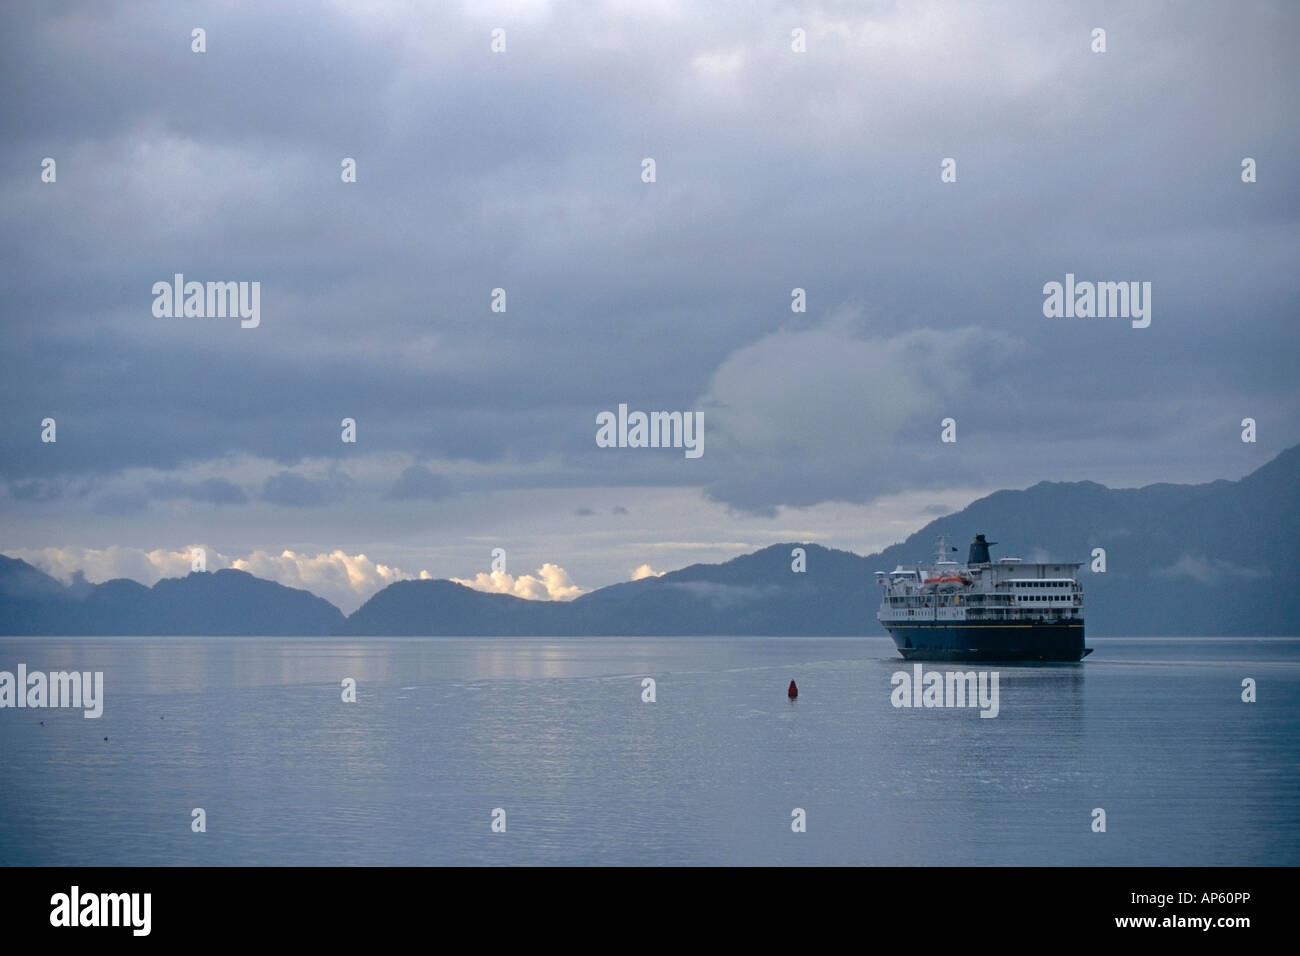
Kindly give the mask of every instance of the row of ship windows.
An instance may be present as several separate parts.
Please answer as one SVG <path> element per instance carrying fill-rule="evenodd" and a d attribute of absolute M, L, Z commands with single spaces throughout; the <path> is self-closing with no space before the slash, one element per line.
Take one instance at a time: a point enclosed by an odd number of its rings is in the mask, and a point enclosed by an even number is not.
<path fill-rule="evenodd" d="M 936 606 L 986 603 L 986 598 L 993 598 L 988 603 L 998 603 L 999 597 L 1006 602 L 1025 602 L 1070 601 L 1076 596 L 1063 593 L 1044 595 L 967 595 L 964 602 L 959 594 L 947 598 L 943 595 L 931 596 L 889 597 L 889 606 L 900 607 L 908 606 L 921 607 L 929 607 L 933 602 Z"/>
<path fill-rule="evenodd" d="M 1016 587 L 1044 587 L 1067 588 L 1071 588 L 1071 582 L 1043 581 L 1011 581 L 1010 584 Z"/>
<path fill-rule="evenodd" d="M 1054 595 L 1020 595 L 1013 598 L 1016 603 L 1031 602 L 1070 601 L 1073 597 L 1067 594 L 1058 594 Z M 904 606 L 913 606 L 930 607 L 931 601 L 918 602 L 914 599 L 910 601 L 903 598 L 890 598 L 890 605 L 895 607 Z M 941 597 L 933 602 L 939 606 L 950 604 L 959 605 L 963 603 L 959 596 L 948 600 Z M 985 603 L 978 597 L 968 597 L 965 603 L 970 604 Z"/>
<path fill-rule="evenodd" d="M 987 616 L 1001 617 L 1005 615 L 1016 616 L 1022 612 L 1012 607 L 1011 609 L 968 609 L 969 613 L 973 615 L 977 614 Z M 1060 614 L 1077 616 L 1079 613 L 1078 609 L 1060 607 L 1059 608 L 1050 609 L 1050 613 L 1056 613 Z M 908 609 L 908 616 L 914 616 L 919 612 L 914 609 Z M 1026 608 L 1022 613 L 1030 613 Z M 1049 613 L 1048 611 L 1033 613 Z"/>

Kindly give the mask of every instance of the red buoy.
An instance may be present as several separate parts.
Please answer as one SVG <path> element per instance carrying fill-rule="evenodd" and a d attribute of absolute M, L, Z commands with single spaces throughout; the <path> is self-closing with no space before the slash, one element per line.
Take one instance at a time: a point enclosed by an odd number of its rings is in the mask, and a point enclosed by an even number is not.
<path fill-rule="evenodd" d="M 798 689 L 794 680 L 791 680 L 788 690 L 788 697 L 792 700 L 798 697 Z"/>

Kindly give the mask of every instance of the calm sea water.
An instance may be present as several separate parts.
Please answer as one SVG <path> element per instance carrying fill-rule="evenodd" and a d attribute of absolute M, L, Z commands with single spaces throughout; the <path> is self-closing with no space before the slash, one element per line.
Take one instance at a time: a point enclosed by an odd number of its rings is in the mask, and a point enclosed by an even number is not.
<path fill-rule="evenodd" d="M 1000 714 L 983 720 L 976 709 L 896 709 L 890 704 L 891 674 L 910 668 L 883 638 L 456 639 L 0 639 L 0 670 L 103 670 L 105 715 L 90 721 L 74 710 L 0 710 L 0 863 L 101 865 L 214 864 L 1300 864 L 1300 639 L 1092 639 L 1096 652 L 1080 666 L 999 666 Z M 340 683 L 347 676 L 358 681 L 358 702 L 342 703 Z M 1245 676 L 1258 682 L 1258 703 L 1240 701 Z M 643 676 L 656 679 L 657 703 L 642 703 Z M 194 807 L 206 810 L 207 833 L 190 832 Z M 506 833 L 491 832 L 493 808 L 506 810 Z M 1107 832 L 1090 830 L 1095 807 L 1107 811 Z M 807 832 L 791 832 L 795 807 L 806 810 Z M 793 704 L 785 696 L 792 677 L 802 692 Z"/>

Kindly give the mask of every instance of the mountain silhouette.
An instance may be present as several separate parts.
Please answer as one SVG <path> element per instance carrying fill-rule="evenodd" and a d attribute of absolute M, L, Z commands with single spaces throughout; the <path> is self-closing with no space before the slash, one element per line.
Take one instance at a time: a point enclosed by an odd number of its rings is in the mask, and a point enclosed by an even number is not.
<path fill-rule="evenodd" d="M 0 634 L 61 635 L 317 635 L 331 633 L 343 624 L 343 614 L 331 603 L 304 590 L 289 588 L 238 570 L 226 569 L 161 580 L 151 588 L 127 579 L 114 579 L 95 586 L 78 579 L 69 587 L 22 561 L 0 555 Z"/>
<path fill-rule="evenodd" d="M 67 586 L 21 560 L 0 556 L 0 633 L 90 635 L 376 635 L 485 636 L 856 635 L 885 633 L 874 618 L 880 595 L 872 572 L 931 558 L 936 536 L 946 532 L 964 559 L 966 543 L 978 532 L 998 543 L 992 556 L 1081 562 L 1088 636 L 1275 636 L 1300 634 L 1300 591 L 1281 580 L 1300 560 L 1300 449 L 1297 445 L 1238 481 L 1221 480 L 1197 485 L 1158 484 L 1135 489 L 1110 489 L 1094 482 L 1041 482 L 1027 489 L 998 491 L 920 529 L 904 541 L 866 557 L 809 543 L 779 543 L 719 564 L 697 564 L 659 576 L 605 587 L 568 602 L 533 601 L 482 592 L 445 580 L 407 580 L 388 585 L 348 618 L 322 598 L 230 569 L 160 581 L 151 588 L 121 578 L 92 586 L 79 577 Z M 1104 550 L 1105 572 L 1092 572 L 1095 548 Z M 805 571 L 794 571 L 793 549 L 803 548 Z"/>

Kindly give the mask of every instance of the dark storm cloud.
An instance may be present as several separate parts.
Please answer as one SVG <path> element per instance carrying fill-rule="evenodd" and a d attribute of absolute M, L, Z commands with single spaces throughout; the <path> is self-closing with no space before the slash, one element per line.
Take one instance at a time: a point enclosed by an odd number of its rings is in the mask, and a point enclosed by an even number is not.
<path fill-rule="evenodd" d="M 1252 413 L 1279 444 L 1300 435 L 1291 356 L 1296 355 L 1297 127 L 1291 106 L 1298 14 L 1292 4 L 1139 6 L 1082 4 L 985 6 L 558 7 L 536 15 L 500 13 L 512 39 L 508 54 L 488 53 L 489 19 L 469 5 L 422 11 L 380 2 L 363 8 L 140 4 L 9 4 L 0 15 L 0 90 L 5 97 L 0 260 L 5 348 L 0 356 L 0 472 L 15 497 L 45 497 L 46 482 L 255 456 L 285 469 L 323 458 L 345 472 L 368 454 L 399 461 L 375 488 L 399 500 L 446 497 L 434 466 L 401 472 L 411 460 L 473 463 L 477 487 L 702 486 L 718 501 L 754 512 L 961 482 L 1022 483 L 1115 470 L 1204 467 L 1240 474 L 1233 424 Z M 705 456 L 696 462 L 655 450 L 595 448 L 595 414 L 623 402 L 634 408 L 705 411 Z M 1153 282 L 1153 325 L 1043 318 L 1041 287 L 1066 275 Z M 236 319 L 154 319 L 150 286 L 179 272 L 191 279 L 261 281 L 262 326 L 243 330 Z M 339 501 L 344 485 L 283 471 L 261 487 L 264 501 L 301 508 Z M 193 499 L 238 505 L 237 485 L 157 484 Z M 42 446 L 36 423 L 48 414 L 59 420 L 58 445 Z M 809 53 L 789 52 L 792 24 L 809 26 Z M 1108 28 L 1109 53 L 1088 52 L 1091 26 Z M 938 444 L 940 419 L 957 418 L 958 444 Z M 1258 158 L 1260 182 L 1241 184 L 1239 161 Z M 190 28 L 206 27 L 209 53 L 189 52 Z M 58 159 L 58 183 L 39 183 L 39 160 Z M 639 182 L 641 157 L 657 158 L 658 183 Z M 939 184 L 939 161 L 957 158 L 958 182 Z M 358 159 L 358 183 L 339 182 L 342 157 Z M 790 289 L 807 289 L 809 313 L 791 314 Z M 358 421 L 356 445 L 338 440 L 343 417 Z M 489 311 L 495 287 L 508 290 L 507 313 Z"/>
<path fill-rule="evenodd" d="M 151 484 L 149 490 L 153 497 L 159 500 L 182 499 L 221 505 L 235 505 L 247 503 L 248 498 L 244 491 L 238 486 L 226 480 L 213 478 L 195 482 L 184 482 L 177 479 L 169 479 Z"/>
<path fill-rule="evenodd" d="M 125 516 L 139 514 L 147 510 L 148 500 L 143 495 L 123 494 L 108 494 L 96 501 L 92 509 L 95 514 L 110 516 Z"/>
<path fill-rule="evenodd" d="M 432 500 L 441 500 L 455 493 L 453 486 L 444 476 L 433 473 L 426 467 L 417 465 L 406 468 L 398 480 L 386 495 L 389 499 L 398 501 L 419 499 Z"/>
<path fill-rule="evenodd" d="M 289 507 L 319 507 L 327 503 L 329 496 L 327 486 L 291 472 L 282 472 L 267 478 L 263 486 L 261 498 L 268 503 Z"/>
<path fill-rule="evenodd" d="M 66 478 L 54 478 L 11 482 L 8 488 L 11 498 L 20 501 L 55 501 L 67 498 L 82 498 L 91 493 L 99 484 L 93 480 L 70 480 Z"/>

